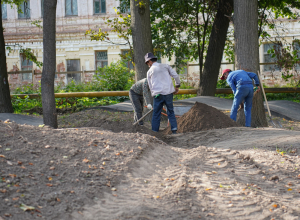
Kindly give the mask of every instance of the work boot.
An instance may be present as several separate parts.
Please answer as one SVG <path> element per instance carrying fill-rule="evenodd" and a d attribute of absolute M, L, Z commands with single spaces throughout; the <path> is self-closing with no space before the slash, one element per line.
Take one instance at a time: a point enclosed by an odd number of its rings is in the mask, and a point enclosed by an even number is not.
<path fill-rule="evenodd" d="M 172 134 L 177 134 L 177 131 L 176 130 L 172 130 Z"/>

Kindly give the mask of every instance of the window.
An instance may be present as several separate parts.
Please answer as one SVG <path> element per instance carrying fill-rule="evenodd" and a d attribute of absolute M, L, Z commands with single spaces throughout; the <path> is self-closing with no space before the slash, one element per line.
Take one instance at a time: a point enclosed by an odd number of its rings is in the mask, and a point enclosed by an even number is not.
<path fill-rule="evenodd" d="M 129 53 L 129 50 L 122 50 L 122 54 L 124 57 L 127 63 L 127 67 L 130 69 L 134 69 L 133 64 L 130 60 L 130 57 L 129 56 L 125 58 L 125 55 Z"/>
<path fill-rule="evenodd" d="M 67 72 L 74 71 L 80 71 L 80 60 L 67 60 Z M 67 81 L 68 83 L 72 81 L 72 80 L 76 82 L 80 82 L 81 80 L 81 74 L 79 73 L 69 73 L 71 74 L 67 74 Z"/>
<path fill-rule="evenodd" d="M 273 43 L 268 43 L 270 44 L 264 44 L 264 63 L 273 63 L 277 61 L 277 59 L 276 57 L 272 57 L 272 54 L 269 54 L 268 51 L 274 49 L 280 49 L 279 46 Z M 266 71 L 280 71 L 281 69 L 280 67 L 275 64 L 270 64 L 268 65 L 264 65 L 263 70 Z"/>
<path fill-rule="evenodd" d="M 73 16 L 78 15 L 77 0 L 65 0 L 66 14 L 68 16 Z"/>
<path fill-rule="evenodd" d="M 94 14 L 97 14 L 106 13 L 106 1 L 104 0 L 94 0 Z"/>
<path fill-rule="evenodd" d="M 21 54 L 21 71 L 23 71 L 32 70 L 33 66 L 33 62 L 29 60 Z M 32 78 L 32 73 L 23 73 L 22 75 L 22 79 L 25 80 L 31 80 Z"/>
<path fill-rule="evenodd" d="M 22 12 L 18 13 L 18 18 L 21 19 L 29 19 L 30 17 L 30 1 L 28 0 L 26 0 L 22 3 L 21 4 L 19 8 Z"/>
<path fill-rule="evenodd" d="M 41 17 L 44 17 L 44 0 L 41 0 Z"/>
<path fill-rule="evenodd" d="M 294 43 L 294 48 L 293 49 L 297 51 L 297 56 L 299 60 L 300 56 L 300 46 L 299 42 L 294 42 L 293 45 Z M 298 63 L 295 65 L 295 69 L 298 70 L 300 69 L 300 63 Z"/>
<path fill-rule="evenodd" d="M 129 1 L 121 0 L 120 3 L 120 9 L 121 13 L 125 13 L 130 14 L 130 6 L 128 2 Z"/>
<path fill-rule="evenodd" d="M 103 67 L 108 65 L 108 61 L 107 52 L 105 51 L 97 51 L 95 55 L 96 56 L 95 61 L 96 59 L 96 69 L 100 68 L 98 67 Z"/>
<path fill-rule="evenodd" d="M 2 19 L 7 19 L 7 4 L 1 4 L 2 14 Z"/>

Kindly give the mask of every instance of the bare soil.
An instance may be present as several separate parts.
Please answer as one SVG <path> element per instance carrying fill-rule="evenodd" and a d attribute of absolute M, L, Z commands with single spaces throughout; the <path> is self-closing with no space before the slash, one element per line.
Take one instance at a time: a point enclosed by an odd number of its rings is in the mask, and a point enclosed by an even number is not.
<path fill-rule="evenodd" d="M 178 128 L 177 132 L 179 133 L 183 133 L 208 130 L 214 129 L 218 129 L 232 127 L 239 127 L 239 124 L 234 121 L 226 115 L 215 108 L 207 105 L 203 103 L 196 102 L 195 104 L 190 110 L 177 120 Z M 164 133 L 167 134 L 171 134 L 171 127 L 169 126 L 165 129 Z"/>
<path fill-rule="evenodd" d="M 268 128 L 254 128 L 234 127 L 184 133 L 173 135 L 163 135 L 163 129 L 167 128 L 167 123 L 163 122 L 159 133 L 152 133 L 149 122 L 142 127 L 133 127 L 133 113 L 110 112 L 98 109 L 93 109 L 72 114 L 59 116 L 59 129 L 52 129 L 48 127 L 36 127 L 8 122 L 0 122 L 0 219 L 121 219 L 299 219 L 300 179 L 299 165 L 300 161 L 300 123 L 277 118 L 283 124 L 284 129 Z M 23 204 L 27 205 L 24 211 L 20 208 Z"/>

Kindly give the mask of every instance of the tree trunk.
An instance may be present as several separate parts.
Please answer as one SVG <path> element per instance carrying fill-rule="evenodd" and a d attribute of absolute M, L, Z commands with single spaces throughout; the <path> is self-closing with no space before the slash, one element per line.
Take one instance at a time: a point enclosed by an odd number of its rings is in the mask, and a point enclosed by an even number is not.
<path fill-rule="evenodd" d="M 133 43 L 134 58 L 136 75 L 136 81 L 146 78 L 148 69 L 149 69 L 144 60 L 144 56 L 149 52 L 153 52 L 152 39 L 151 35 L 150 12 L 150 0 L 130 0 L 131 20 L 132 37 Z"/>
<path fill-rule="evenodd" d="M 219 6 L 214 22 L 211 33 L 203 72 L 200 78 L 200 82 L 198 91 L 198 95 L 205 96 L 214 96 L 215 94 L 218 77 L 224 49 L 228 29 L 230 21 L 230 19 L 224 15 L 230 16 L 232 12 L 233 8 L 233 0 L 219 0 Z"/>
<path fill-rule="evenodd" d="M 136 73 L 135 78 L 136 82 L 142 79 L 147 77 L 147 72 L 149 69 L 145 63 L 144 56 L 149 52 L 153 53 L 153 49 L 151 33 L 150 10 L 150 0 L 130 0 L 131 22 L 132 35 L 133 47 L 133 52 L 135 67 L 135 71 Z M 147 121 L 151 121 L 152 113 L 143 120 Z M 148 110 L 144 107 L 143 113 L 145 114 Z M 153 100 L 151 96 L 151 102 L 153 106 Z"/>
<path fill-rule="evenodd" d="M 57 0 L 44 0 L 44 9 L 43 28 L 43 64 L 42 77 L 41 82 L 42 96 L 43 116 L 44 124 L 57 129 L 57 119 L 56 106 L 54 94 L 54 82 L 56 66 L 56 12 Z"/>
<path fill-rule="evenodd" d="M 257 72 L 259 69 L 259 54 L 258 31 L 258 4 L 257 0 L 234 0 L 234 27 L 235 49 L 235 65 L 237 69 L 241 69 L 250 72 L 258 73 Z M 253 99 L 252 111 L 251 113 L 252 119 L 251 126 L 256 127 L 266 127 L 267 123 L 263 101 L 260 91 Z M 240 124 L 244 122 L 240 121 L 243 118 L 239 116 L 237 122 Z M 241 110 L 239 114 L 243 113 Z"/>
<path fill-rule="evenodd" d="M 9 86 L 8 81 L 8 77 L 6 64 L 6 60 L 5 45 L 3 32 L 2 17 L 2 6 L 0 3 L 0 14 L 1 24 L 0 41 L 0 113 L 13 113 L 13 109 L 11 101 Z"/>

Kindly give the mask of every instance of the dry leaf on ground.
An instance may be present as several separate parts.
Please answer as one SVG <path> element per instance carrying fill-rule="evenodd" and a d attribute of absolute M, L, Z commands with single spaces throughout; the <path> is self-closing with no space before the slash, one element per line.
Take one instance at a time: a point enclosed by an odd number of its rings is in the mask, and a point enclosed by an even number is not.
<path fill-rule="evenodd" d="M 82 162 L 86 163 L 90 162 L 90 159 L 89 161 L 86 157 L 85 160 L 84 158 Z"/>
<path fill-rule="evenodd" d="M 24 204 L 21 204 L 20 207 L 23 211 L 28 211 L 36 209 L 34 208 L 36 207 L 30 206 L 28 206 Z"/>

